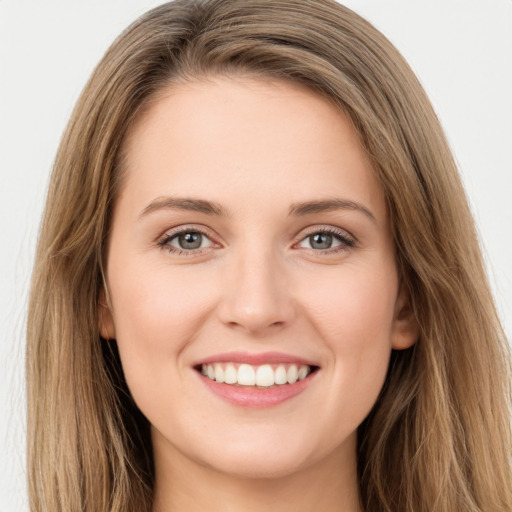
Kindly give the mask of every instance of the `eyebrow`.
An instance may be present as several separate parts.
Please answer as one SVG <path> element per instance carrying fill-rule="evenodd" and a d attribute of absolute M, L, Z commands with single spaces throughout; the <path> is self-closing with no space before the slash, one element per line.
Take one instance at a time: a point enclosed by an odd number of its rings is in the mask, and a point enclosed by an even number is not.
<path fill-rule="evenodd" d="M 152 212 L 164 209 L 173 209 L 191 211 L 202 213 L 207 215 L 228 216 L 228 213 L 223 206 L 215 202 L 201 199 L 189 198 L 165 197 L 159 197 L 152 201 L 141 213 L 140 218 Z"/>
<path fill-rule="evenodd" d="M 337 198 L 332 199 L 329 199 L 313 201 L 301 202 L 292 204 L 289 211 L 289 215 L 302 216 L 338 210 L 351 210 L 358 211 L 362 213 L 375 223 L 376 219 L 373 213 L 365 206 L 355 201 Z"/>
<path fill-rule="evenodd" d="M 202 199 L 171 197 L 159 197 L 152 201 L 141 213 L 140 217 L 145 216 L 152 212 L 164 209 L 173 209 L 198 212 L 213 216 L 219 216 L 228 217 L 229 213 L 223 206 L 218 203 Z M 333 199 L 328 199 L 293 203 L 290 207 L 288 215 L 293 216 L 305 216 L 320 213 L 338 210 L 353 210 L 361 212 L 374 222 L 376 222 L 376 218 L 370 210 L 360 203 L 350 200 L 335 198 Z"/>

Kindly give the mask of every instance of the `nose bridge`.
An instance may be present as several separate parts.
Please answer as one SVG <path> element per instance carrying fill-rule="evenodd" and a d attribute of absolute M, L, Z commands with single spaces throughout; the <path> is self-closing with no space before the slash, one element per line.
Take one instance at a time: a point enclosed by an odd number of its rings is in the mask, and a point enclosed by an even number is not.
<path fill-rule="evenodd" d="M 237 250 L 232 255 L 229 267 L 227 280 L 221 307 L 221 316 L 224 323 L 232 326 L 236 326 L 253 333 L 262 332 L 270 328 L 274 328 L 288 324 L 294 315 L 293 304 L 289 291 L 283 265 L 276 251 L 270 245 L 263 245 L 255 246 L 251 244 Z"/>

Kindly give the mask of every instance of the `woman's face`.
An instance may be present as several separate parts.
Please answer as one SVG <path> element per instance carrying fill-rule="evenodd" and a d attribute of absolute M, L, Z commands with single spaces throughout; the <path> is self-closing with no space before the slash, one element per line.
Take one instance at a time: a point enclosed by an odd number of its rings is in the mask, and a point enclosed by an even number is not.
<path fill-rule="evenodd" d="M 125 181 L 115 206 L 107 259 L 107 281 L 112 301 L 112 313 L 101 310 L 101 334 L 117 340 L 126 379 L 136 403 L 151 425 L 156 460 L 184 460 L 231 474 L 247 476 L 283 476 L 330 460 L 354 466 L 357 429 L 374 404 L 384 382 L 391 349 L 409 347 L 415 339 L 415 326 L 407 312 L 407 299 L 400 289 L 385 199 L 349 118 L 318 95 L 293 84 L 242 79 L 212 79 L 173 86 L 133 126 L 125 143 Z"/>

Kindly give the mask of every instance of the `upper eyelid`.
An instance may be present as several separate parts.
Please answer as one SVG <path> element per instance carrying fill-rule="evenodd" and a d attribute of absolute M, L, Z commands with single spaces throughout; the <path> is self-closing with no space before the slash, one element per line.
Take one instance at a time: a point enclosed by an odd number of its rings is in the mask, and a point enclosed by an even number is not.
<path fill-rule="evenodd" d="M 181 233 L 188 232 L 197 232 L 202 234 L 206 236 L 211 239 L 216 237 L 213 231 L 205 226 L 202 225 L 192 224 L 189 225 L 182 225 L 171 228 L 164 231 L 157 239 L 157 241 L 161 241 L 166 239 L 173 238 Z"/>
<path fill-rule="evenodd" d="M 191 257 L 200 255 L 209 249 L 222 246 L 209 234 L 210 230 L 205 227 L 198 228 L 197 225 L 184 225 L 166 230 L 161 236 L 156 239 L 155 245 L 160 249 L 164 249 L 168 252 L 180 256 L 186 255 Z M 192 249 L 185 249 L 173 246 L 171 242 L 173 240 L 181 234 L 188 232 L 196 232 L 206 237 L 211 242 L 211 246 L 207 247 Z"/>
<path fill-rule="evenodd" d="M 346 235 L 346 237 L 351 239 L 357 242 L 357 238 L 349 231 L 345 229 L 336 226 L 330 225 L 312 225 L 300 231 L 300 233 L 296 236 L 294 244 L 295 243 L 302 240 L 306 237 L 312 234 L 316 233 L 325 232 L 341 236 Z"/>
<path fill-rule="evenodd" d="M 188 232 L 198 232 L 209 238 L 214 244 L 221 244 L 218 241 L 219 238 L 213 230 L 204 225 L 198 224 L 185 224 L 168 229 L 161 235 L 156 240 L 158 244 L 168 241 L 181 233 Z M 294 238 L 291 245 L 294 246 L 309 236 L 315 233 L 325 232 L 350 239 L 357 243 L 357 239 L 353 234 L 346 230 L 337 226 L 329 225 L 315 224 L 302 229 Z"/>

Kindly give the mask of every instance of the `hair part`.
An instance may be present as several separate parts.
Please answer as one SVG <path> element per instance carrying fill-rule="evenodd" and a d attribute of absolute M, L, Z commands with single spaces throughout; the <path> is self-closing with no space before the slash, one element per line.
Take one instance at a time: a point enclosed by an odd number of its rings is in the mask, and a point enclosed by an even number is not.
<path fill-rule="evenodd" d="M 124 380 L 115 342 L 100 339 L 98 324 L 98 302 L 104 281 L 104 258 L 112 209 L 123 182 L 122 147 L 131 124 L 173 84 L 215 76 L 241 76 L 291 81 L 312 89 L 348 114 L 358 132 L 387 198 L 399 268 L 422 332 L 413 348 L 392 353 L 387 380 L 374 408 L 359 430 L 358 466 L 362 507 L 369 512 L 469 512 L 512 509 L 510 353 L 490 294 L 475 229 L 458 173 L 438 120 L 418 80 L 395 48 L 370 23 L 332 0 L 176 0 L 149 11 L 121 34 L 96 68 L 72 114 L 55 161 L 40 235 L 32 283 L 27 336 L 29 509 L 34 512 L 151 510 L 154 473 L 148 423 L 135 405 Z"/>

